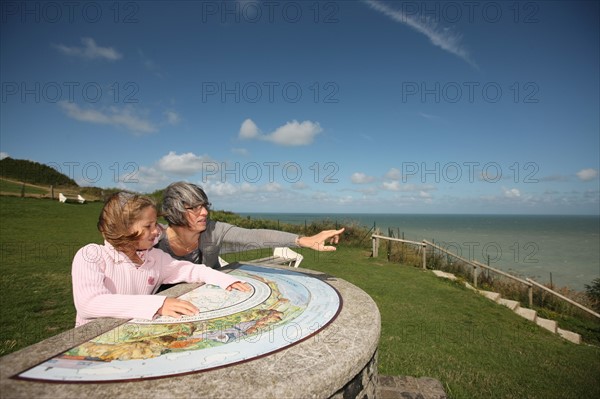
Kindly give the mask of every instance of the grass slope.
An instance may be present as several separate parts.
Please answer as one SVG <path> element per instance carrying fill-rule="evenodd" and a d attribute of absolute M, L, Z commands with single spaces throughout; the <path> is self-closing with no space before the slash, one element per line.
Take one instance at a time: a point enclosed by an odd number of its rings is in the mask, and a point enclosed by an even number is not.
<path fill-rule="evenodd" d="M 572 344 L 524 319 L 507 309 L 473 293 L 456 283 L 437 278 L 431 273 L 412 267 L 390 264 L 382 258 L 369 258 L 370 250 L 341 245 L 336 252 L 324 254 L 302 249 L 304 260 L 302 266 L 345 279 L 366 291 L 377 303 L 382 316 L 382 332 L 379 349 L 379 370 L 381 374 L 395 375 L 428 376 L 441 380 L 451 398 L 600 398 L 600 348 L 592 346 Z M 73 327 L 75 314 L 71 296 L 70 267 L 72 258 L 77 249 L 89 242 L 102 242 L 95 226 L 102 204 L 98 203 L 79 205 L 61 204 L 55 201 L 0 196 L 0 287 L 2 294 L 0 344 L 0 354 L 7 354 Z M 269 254 L 250 250 L 248 254 L 229 254 L 224 257 L 230 261 L 258 258 Z"/>
<path fill-rule="evenodd" d="M 89 242 L 101 242 L 101 237 L 95 227 L 101 207 L 100 203 L 80 205 L 76 203 L 66 204 L 55 201 L 1 196 L 0 201 L 0 289 L 2 293 L 0 345 L 0 354 L 4 354 L 39 341 L 74 326 L 75 311 L 72 302 L 70 267 L 73 256 L 80 247 Z"/>

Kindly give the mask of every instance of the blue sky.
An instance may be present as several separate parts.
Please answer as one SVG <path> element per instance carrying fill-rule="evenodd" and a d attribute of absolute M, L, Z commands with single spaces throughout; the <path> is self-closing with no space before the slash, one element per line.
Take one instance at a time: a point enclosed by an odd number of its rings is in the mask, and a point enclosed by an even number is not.
<path fill-rule="evenodd" d="M 2 87 L 0 151 L 3 157 L 32 160 L 53 166 L 82 184 L 150 192 L 182 179 L 202 185 L 216 208 L 244 212 L 467 213 L 529 214 L 599 214 L 600 90 L 599 2 L 548 1 L 530 2 L 293 1 L 17 2 L 2 2 L 0 61 Z"/>

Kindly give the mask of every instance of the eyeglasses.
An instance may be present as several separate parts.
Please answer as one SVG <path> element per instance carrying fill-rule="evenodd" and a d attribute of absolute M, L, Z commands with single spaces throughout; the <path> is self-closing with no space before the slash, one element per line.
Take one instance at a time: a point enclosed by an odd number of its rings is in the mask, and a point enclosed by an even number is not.
<path fill-rule="evenodd" d="M 191 212 L 195 213 L 199 213 L 203 210 L 201 209 L 205 209 L 208 211 L 210 210 L 211 204 L 212 203 L 206 203 L 202 204 L 199 204 L 195 206 L 189 207 L 185 207 L 185 209 Z"/>

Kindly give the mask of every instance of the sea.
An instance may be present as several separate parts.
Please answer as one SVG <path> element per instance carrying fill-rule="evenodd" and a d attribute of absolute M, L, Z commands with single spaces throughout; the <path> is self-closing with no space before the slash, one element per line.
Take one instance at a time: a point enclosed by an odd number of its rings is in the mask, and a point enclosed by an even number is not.
<path fill-rule="evenodd" d="M 420 242 L 425 239 L 451 251 L 464 258 L 473 259 L 521 277 L 529 277 L 541 283 L 551 283 L 556 287 L 567 287 L 581 292 L 595 279 L 600 277 L 600 216 L 576 215 L 477 215 L 413 214 L 359 214 L 279 213 L 238 213 L 245 217 L 274 220 L 284 223 L 304 225 L 316 221 L 327 220 L 336 222 L 340 226 L 356 224 L 368 229 L 377 228 L 383 234 Z"/>

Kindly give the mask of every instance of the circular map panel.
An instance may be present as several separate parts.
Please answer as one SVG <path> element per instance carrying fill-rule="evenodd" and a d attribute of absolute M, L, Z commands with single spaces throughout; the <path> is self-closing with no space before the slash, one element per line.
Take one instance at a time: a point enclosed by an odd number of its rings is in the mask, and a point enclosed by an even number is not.
<path fill-rule="evenodd" d="M 175 318 L 166 316 L 161 316 L 151 320 L 141 319 L 133 319 L 129 323 L 142 324 L 168 324 L 199 321 L 212 319 L 229 315 L 247 310 L 257 306 L 264 302 L 272 295 L 272 291 L 268 284 L 250 276 L 243 276 L 244 280 L 253 287 L 252 292 L 242 292 L 237 290 L 227 291 L 211 285 L 204 285 L 194 290 L 179 297 L 179 299 L 185 300 L 191 302 L 200 310 L 200 314 L 189 316 L 183 316 L 179 318 Z"/>
<path fill-rule="evenodd" d="M 152 320 L 133 320 L 69 350 L 18 375 L 17 378 L 37 380 L 68 382 L 113 382 L 149 378 L 158 378 L 193 372 L 199 372 L 242 362 L 280 350 L 310 337 L 333 321 L 341 309 L 341 298 L 335 289 L 319 279 L 294 271 L 247 265 L 242 265 L 230 272 L 248 282 L 253 288 L 252 292 L 227 291 L 214 286 L 204 285 L 180 297 L 192 302 L 202 310 L 199 315 L 177 319 L 165 317 Z"/>

